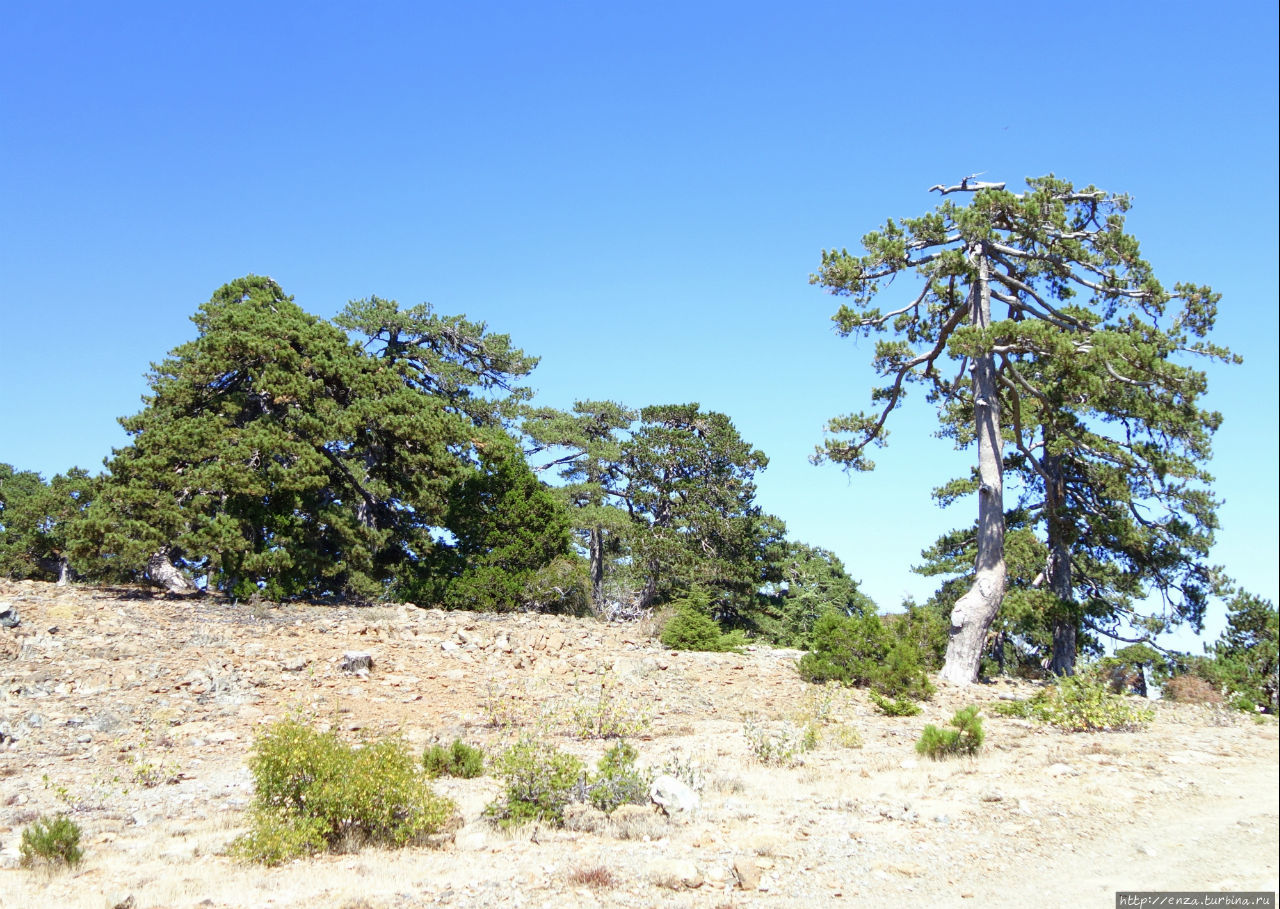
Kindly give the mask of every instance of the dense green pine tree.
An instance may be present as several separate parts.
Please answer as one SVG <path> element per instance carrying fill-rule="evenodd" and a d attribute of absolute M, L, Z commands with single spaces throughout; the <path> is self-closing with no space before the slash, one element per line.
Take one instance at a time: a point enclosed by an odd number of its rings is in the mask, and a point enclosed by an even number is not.
<path fill-rule="evenodd" d="M 268 595 L 279 597 L 326 594 L 379 595 L 410 561 L 433 547 L 430 529 L 442 523 L 450 487 L 466 470 L 457 452 L 471 443 L 467 423 L 435 397 L 415 392 L 394 372 L 350 343 L 341 330 L 303 311 L 269 278 L 250 276 L 223 286 L 193 317 L 200 334 L 151 370 L 145 410 L 121 422 L 133 440 L 109 460 L 111 478 L 76 532 L 78 552 L 127 573 L 158 575 L 169 561 L 195 576 L 207 576 L 212 587 L 242 594 L 265 584 Z"/>
<path fill-rule="evenodd" d="M 429 582 L 444 607 L 500 611 L 524 609 L 575 611 L 586 604 L 585 574 L 575 578 L 568 512 L 550 489 L 534 475 L 514 441 L 505 435 L 497 435 L 480 446 L 480 468 L 457 481 L 451 490 L 444 525 L 456 539 L 456 545 L 439 551 L 438 562 L 442 568 Z"/>

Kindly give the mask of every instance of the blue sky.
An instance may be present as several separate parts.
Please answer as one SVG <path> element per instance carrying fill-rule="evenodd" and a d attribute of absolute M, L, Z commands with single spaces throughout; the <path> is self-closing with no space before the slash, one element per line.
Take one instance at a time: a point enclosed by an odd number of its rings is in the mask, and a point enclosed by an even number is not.
<path fill-rule="evenodd" d="M 114 418 L 137 411 L 147 365 L 194 334 L 188 317 L 220 284 L 247 273 L 270 274 L 309 311 L 331 317 L 349 300 L 375 294 L 484 320 L 543 361 L 532 379 L 542 404 L 566 407 L 579 398 L 612 398 L 632 405 L 692 401 L 726 412 L 772 463 L 760 479 L 760 501 L 802 540 L 834 549 L 882 607 L 931 589 L 908 569 L 938 533 L 972 520 L 971 502 L 939 512 L 928 490 L 966 468 L 970 457 L 931 437 L 933 412 L 919 397 L 898 414 L 875 473 L 852 476 L 806 463 L 827 417 L 869 406 L 871 344 L 836 338 L 830 324 L 837 302 L 806 283 L 824 247 L 850 246 L 889 216 L 917 215 L 937 204 L 926 188 L 976 172 L 1012 183 L 1047 172 L 1134 196 L 1129 224 L 1163 280 L 1208 283 L 1224 294 L 1216 339 L 1246 357 L 1244 367 L 1212 367 L 1210 404 L 1225 413 L 1214 460 L 1224 528 L 1214 558 L 1254 591 L 1277 598 L 1277 11 L 1274 3 L 1194 3 L 956 4 L 553 3 L 185 4 L 6 3 L 0 100 L 0 460 L 50 475 L 76 464 L 92 469 L 125 438 Z"/>

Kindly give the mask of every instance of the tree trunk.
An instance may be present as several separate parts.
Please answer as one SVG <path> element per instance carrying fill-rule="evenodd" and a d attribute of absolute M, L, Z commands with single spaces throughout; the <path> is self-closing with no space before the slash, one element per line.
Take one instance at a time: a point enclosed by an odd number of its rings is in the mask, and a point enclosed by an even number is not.
<path fill-rule="evenodd" d="M 1047 517 L 1048 554 L 1045 571 L 1049 589 L 1058 601 L 1053 617 L 1053 649 L 1049 668 L 1051 673 L 1058 676 L 1073 676 L 1077 647 L 1077 623 L 1073 606 L 1073 588 L 1065 512 L 1065 488 L 1060 457 L 1046 454 L 1041 462 L 1044 473 L 1046 493 L 1045 510 Z M 1046 450 L 1053 438 L 1046 432 Z"/>
<path fill-rule="evenodd" d="M 152 554 L 147 563 L 147 575 L 154 584 L 164 587 L 168 592 L 178 594 L 186 594 L 194 592 L 196 588 L 181 572 L 172 562 L 169 548 L 165 547 Z"/>
<path fill-rule="evenodd" d="M 68 558 L 64 555 L 59 557 L 58 562 L 58 579 L 55 585 L 60 587 L 67 586 L 70 580 L 71 571 Z"/>
<path fill-rule="evenodd" d="M 602 611 L 604 606 L 604 533 L 602 527 L 594 527 L 590 529 L 589 552 L 589 566 L 592 590 L 592 603 L 598 612 Z"/>
<path fill-rule="evenodd" d="M 979 507 L 974 585 L 956 602 L 950 618 L 950 635 L 941 680 L 955 684 L 966 685 L 976 682 L 986 638 L 1004 596 L 1007 574 L 1004 556 L 1004 530 L 1002 442 L 994 354 L 989 352 L 975 358 L 972 368 L 975 424 L 979 465 Z M 991 324 L 987 258 L 981 242 L 969 249 L 970 260 L 977 266 L 978 276 L 969 293 L 970 320 L 973 326 L 985 328 Z"/>

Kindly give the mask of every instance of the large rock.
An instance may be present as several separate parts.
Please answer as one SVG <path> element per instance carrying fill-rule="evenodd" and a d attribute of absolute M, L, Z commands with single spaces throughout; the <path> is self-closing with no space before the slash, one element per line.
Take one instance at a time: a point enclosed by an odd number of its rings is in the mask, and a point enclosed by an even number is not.
<path fill-rule="evenodd" d="M 12 628 L 16 627 L 20 624 L 20 620 L 17 609 L 12 603 L 6 602 L 0 602 L 0 626 L 7 628 Z"/>
<path fill-rule="evenodd" d="M 680 780 L 670 775 L 661 775 L 654 780 L 649 793 L 650 799 L 662 809 L 673 820 L 686 821 L 692 818 L 700 805 L 700 797 L 692 788 Z"/>

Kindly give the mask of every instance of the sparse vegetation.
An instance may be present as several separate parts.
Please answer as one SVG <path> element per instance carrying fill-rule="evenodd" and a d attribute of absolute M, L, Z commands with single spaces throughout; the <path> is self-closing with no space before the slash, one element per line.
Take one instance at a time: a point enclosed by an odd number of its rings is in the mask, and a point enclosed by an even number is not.
<path fill-rule="evenodd" d="M 40 817 L 23 830 L 19 849 L 21 867 L 31 867 L 41 863 L 54 867 L 73 867 L 79 864 L 83 857 L 83 852 L 79 845 L 82 833 L 80 827 L 66 815 L 58 815 L 54 817 Z"/>
<path fill-rule="evenodd" d="M 936 760 L 957 756 L 976 754 L 983 744 L 984 733 L 977 705 L 971 705 L 956 712 L 950 722 L 951 728 L 941 728 L 932 724 L 926 725 L 916 746 L 917 752 Z"/>
<path fill-rule="evenodd" d="M 872 690 L 869 695 L 871 701 L 884 715 L 895 717 L 904 717 L 917 716 L 921 711 L 920 706 L 909 700 L 901 698 L 893 699 L 887 698 Z"/>
<path fill-rule="evenodd" d="M 423 766 L 430 777 L 448 776 L 469 779 L 481 776 L 484 771 L 484 753 L 482 749 L 467 744 L 456 738 L 451 745 L 434 744 L 425 750 L 423 757 Z"/>
<path fill-rule="evenodd" d="M 567 724 L 572 735 L 581 739 L 602 738 L 624 738 L 637 735 L 647 729 L 650 719 L 647 712 L 637 707 L 618 692 L 616 680 L 607 675 L 600 681 L 597 695 L 580 694 L 568 711 Z"/>
<path fill-rule="evenodd" d="M 343 742 L 335 732 L 321 732 L 298 720 L 289 718 L 270 727 L 255 742 L 249 764 L 255 785 L 251 830 L 232 843 L 231 853 L 245 860 L 270 865 L 322 850 L 346 851 L 369 843 L 397 847 L 425 841 L 446 829 L 456 814 L 453 803 L 433 792 L 404 744 L 396 739 L 368 742 L 357 748 Z"/>
<path fill-rule="evenodd" d="M 1098 731 L 1121 731 L 1139 728 L 1154 719 L 1154 712 L 1151 708 L 1136 706 L 1126 697 L 1114 693 L 1100 679 L 1084 674 L 1075 676 L 1062 677 L 1029 699 L 996 705 L 995 710 L 999 714 L 1033 719 L 1070 732 Z"/>
<path fill-rule="evenodd" d="M 762 722 L 752 714 L 744 719 L 743 733 L 746 738 L 749 752 L 756 761 L 767 766 L 791 767 L 798 763 L 800 755 L 816 748 L 821 737 L 817 721 L 798 724 L 786 721 L 772 724 Z"/>

